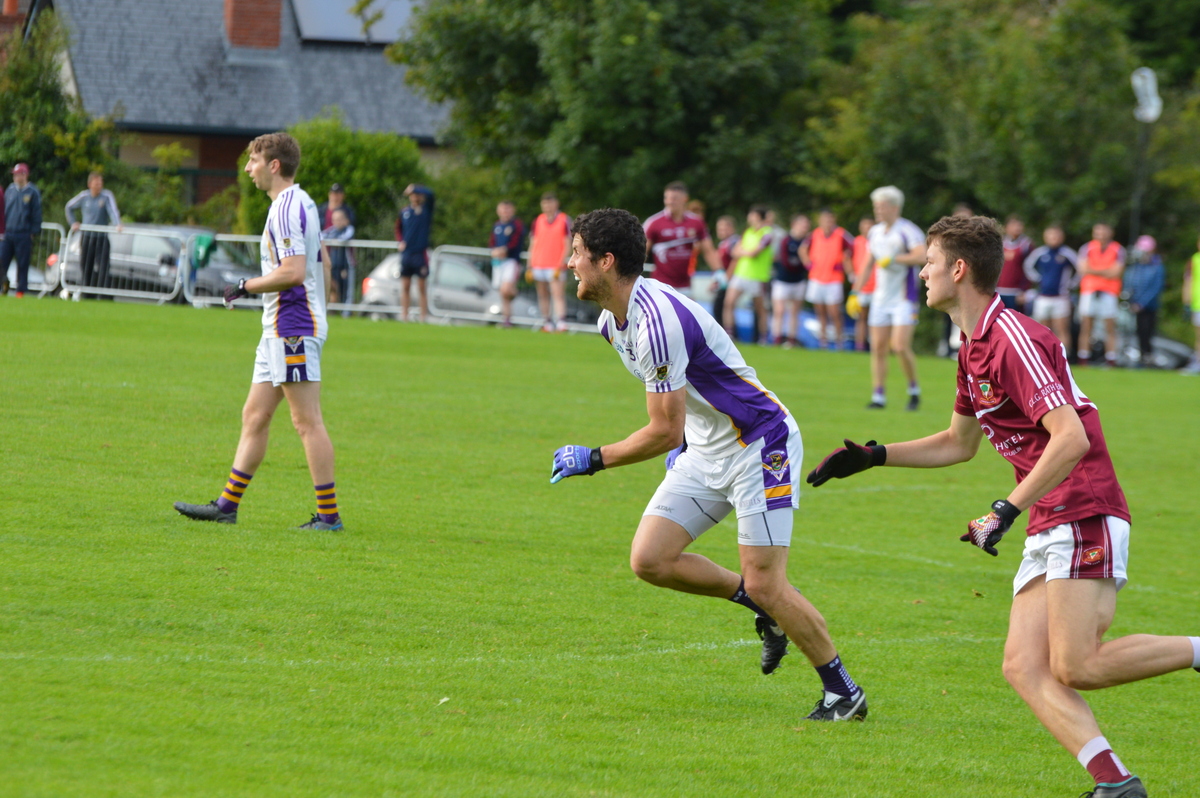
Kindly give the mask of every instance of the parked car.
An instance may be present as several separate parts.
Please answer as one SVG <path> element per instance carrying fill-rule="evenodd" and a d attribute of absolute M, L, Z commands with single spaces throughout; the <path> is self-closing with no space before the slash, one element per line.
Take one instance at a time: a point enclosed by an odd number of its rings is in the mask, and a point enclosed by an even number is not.
<path fill-rule="evenodd" d="M 431 314 L 466 313 L 487 318 L 479 320 L 501 321 L 501 296 L 470 256 L 443 253 L 432 260 L 427 286 Z M 391 318 L 397 316 L 401 298 L 399 253 L 392 253 L 383 259 L 362 282 L 363 303 L 380 307 L 371 314 L 372 318 Z M 513 302 L 513 318 L 520 321 L 537 322 L 540 318 L 537 302 L 519 295 Z M 411 289 L 410 308 L 417 308 L 417 289 L 415 285 Z"/>

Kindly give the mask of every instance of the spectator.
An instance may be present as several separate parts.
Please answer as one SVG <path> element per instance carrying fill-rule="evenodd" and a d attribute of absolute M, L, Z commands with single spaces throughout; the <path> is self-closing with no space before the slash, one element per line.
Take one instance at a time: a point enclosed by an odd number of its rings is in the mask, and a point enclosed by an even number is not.
<path fill-rule="evenodd" d="M 686 184 L 675 180 L 664 188 L 664 209 L 646 219 L 643 226 L 647 241 L 647 257 L 652 258 L 654 266 L 653 278 L 668 285 L 687 296 L 691 295 L 691 269 L 693 262 L 693 250 L 698 247 L 713 272 L 721 267 L 703 218 L 687 210 L 688 190 Z"/>
<path fill-rule="evenodd" d="M 524 229 L 521 220 L 515 217 L 515 204 L 509 200 L 502 200 L 497 206 L 497 220 L 493 227 L 489 242 L 491 250 L 493 286 L 500 291 L 502 301 L 503 327 L 512 327 L 512 300 L 517 296 L 517 284 L 520 277 L 520 257 L 523 247 Z"/>
<path fill-rule="evenodd" d="M 1135 242 L 1129 263 L 1124 275 L 1124 291 L 1128 294 L 1130 309 L 1136 316 L 1136 325 L 1141 367 L 1153 366 L 1153 339 L 1156 332 L 1157 318 L 1161 293 L 1165 283 L 1165 268 L 1160 256 L 1156 252 L 1156 240 L 1148 235 L 1141 235 Z"/>
<path fill-rule="evenodd" d="M 1197 240 L 1197 249 L 1185 267 L 1183 285 L 1183 306 L 1190 314 L 1194 332 L 1194 353 L 1191 363 L 1183 369 L 1183 373 L 1193 375 L 1200 375 L 1200 240 Z"/>
<path fill-rule="evenodd" d="M 401 321 L 407 321 L 410 303 L 411 279 L 417 276 L 419 297 L 419 318 L 422 324 L 426 322 L 428 313 L 426 281 L 429 273 L 428 256 L 435 205 L 434 191 L 420 184 L 410 184 L 403 193 L 409 200 L 409 205 L 401 211 L 396 223 L 395 233 L 401 258 Z"/>
<path fill-rule="evenodd" d="M 350 268 L 353 258 L 353 251 L 342 242 L 337 245 L 328 247 L 332 288 L 334 302 L 353 302 L 352 286 L 350 280 Z M 322 230 L 321 237 L 322 241 L 347 242 L 354 238 L 355 229 L 346 206 L 336 208 L 329 214 L 333 223 Z M 343 316 L 348 315 L 349 311 L 344 311 Z"/>
<path fill-rule="evenodd" d="M 1060 225 L 1054 222 L 1043 230 L 1044 245 L 1033 250 L 1027 257 L 1024 264 L 1024 271 L 1029 282 L 1038 286 L 1032 309 L 1033 318 L 1051 329 L 1066 348 L 1070 346 L 1070 322 L 1072 311 L 1070 288 L 1074 280 L 1078 254 L 1071 248 L 1064 245 L 1064 234 Z"/>
<path fill-rule="evenodd" d="M 541 199 L 541 214 L 535 218 L 531 230 L 529 249 L 529 264 L 538 296 L 539 308 L 544 320 L 542 331 L 566 332 L 565 265 L 570 258 L 572 246 L 571 222 L 565 213 L 561 213 L 557 196 L 552 193 L 545 193 Z M 553 303 L 553 317 L 551 313 L 551 299 Z"/>
<path fill-rule="evenodd" d="M 917 314 L 918 289 L 914 267 L 925 264 L 925 241 L 923 231 L 910 221 L 900 216 L 904 201 L 903 191 L 894 186 L 885 186 L 872 191 L 871 198 L 877 223 L 868 232 L 868 244 L 872 258 L 868 266 L 856 281 L 855 290 L 861 292 L 869 278 L 878 275 L 868 316 L 870 331 L 871 365 L 873 388 L 869 409 L 883 409 L 886 405 L 887 358 L 889 349 L 897 354 L 908 379 L 908 411 L 919 410 L 920 394 L 912 343 Z"/>
<path fill-rule="evenodd" d="M 1092 344 L 1093 320 L 1103 320 L 1105 327 L 1105 359 L 1107 364 L 1114 365 L 1116 361 L 1117 339 L 1116 320 L 1119 294 L 1122 286 L 1122 274 L 1127 260 L 1125 248 L 1113 240 L 1113 231 L 1111 226 L 1105 223 L 1097 223 L 1093 228 L 1093 239 L 1080 252 L 1078 266 L 1082 278 L 1080 285 L 1080 314 L 1081 324 L 1077 352 L 1078 363 L 1086 365 L 1090 360 Z"/>
<path fill-rule="evenodd" d="M 809 265 L 809 281 L 806 298 L 814 307 L 819 325 L 819 346 L 824 349 L 828 343 L 833 350 L 841 349 L 843 334 L 843 315 L 844 283 L 847 274 L 852 271 L 852 258 L 854 239 L 845 229 L 837 225 L 836 215 L 828 208 L 821 211 L 818 217 L 818 226 L 811 234 L 802 252 Z"/>
<path fill-rule="evenodd" d="M 3 293 L 8 293 L 7 272 L 10 264 L 15 257 L 17 264 L 17 280 L 16 297 L 23 297 L 28 289 L 28 273 L 32 251 L 32 238 L 40 234 L 42 223 L 42 209 L 40 193 L 34 184 L 29 182 L 29 167 L 23 163 L 18 163 L 12 168 L 13 182 L 5 191 L 5 226 L 4 239 L 0 244 L 0 275 L 4 275 L 5 281 Z"/>
<path fill-rule="evenodd" d="M 339 183 L 333 183 L 328 193 L 328 201 L 317 208 L 323 231 L 335 225 L 332 216 L 334 210 L 343 209 L 346 213 L 351 226 L 356 225 L 356 215 L 353 208 L 345 202 L 345 192 L 343 186 Z"/>
<path fill-rule="evenodd" d="M 750 208 L 747 217 L 748 227 L 742 235 L 740 240 L 733 248 L 733 256 L 737 259 L 727 292 L 723 319 L 726 331 L 736 340 L 735 306 L 741 295 L 752 297 L 756 322 L 755 334 L 760 343 L 766 343 L 766 319 L 763 303 L 763 287 L 771 278 L 774 247 L 772 229 L 767 222 L 768 209 L 760 204 Z"/>
<path fill-rule="evenodd" d="M 1023 310 L 1022 296 L 1030 287 L 1024 268 L 1024 264 L 1033 248 L 1031 240 L 1024 234 L 1024 222 L 1018 215 L 1013 214 L 1007 217 L 1003 242 L 1004 260 L 997 288 L 997 292 L 1005 306 L 1010 309 Z"/>
<path fill-rule="evenodd" d="M 104 187 L 103 175 L 94 171 L 88 175 L 87 190 L 81 192 L 66 203 L 65 210 L 66 219 L 72 231 L 78 230 L 81 225 L 112 226 L 121 227 L 120 216 L 114 195 Z M 81 252 L 82 285 L 87 286 L 107 287 L 110 258 L 110 241 L 108 233 L 95 231 L 86 231 L 82 233 Z M 77 209 L 81 211 L 81 221 L 76 221 L 74 213 Z"/>
<path fill-rule="evenodd" d="M 724 327 L 724 309 L 729 280 L 732 275 L 735 262 L 732 252 L 733 248 L 741 240 L 736 230 L 736 219 L 730 215 L 724 215 L 717 220 L 716 229 L 718 242 L 717 251 L 722 268 L 713 270 L 714 280 L 712 284 L 713 298 L 713 315 L 718 325 Z"/>
<path fill-rule="evenodd" d="M 855 321 L 855 347 L 857 351 L 867 351 L 867 317 L 875 284 L 875 277 L 873 272 L 860 291 L 853 291 L 847 306 L 848 313 Z M 868 232 L 875 222 L 871 216 L 863 216 L 858 225 L 859 233 L 854 240 L 852 256 L 853 278 L 851 282 L 852 288 L 858 283 L 858 278 L 863 274 L 870 262 L 871 258 L 868 242 Z"/>
<path fill-rule="evenodd" d="M 969 218 L 975 215 L 973 210 L 970 205 L 964 202 L 957 202 L 954 207 L 951 215 L 954 217 L 963 218 Z"/>
<path fill-rule="evenodd" d="M 799 344 L 800 313 L 802 309 L 808 278 L 808 269 L 804 253 L 812 224 L 805 214 L 797 214 L 792 217 L 789 231 L 782 236 L 773 265 L 771 288 L 772 318 L 771 328 L 772 340 L 777 344 L 788 348 Z M 791 334 L 790 338 L 786 333 L 789 326 Z"/>

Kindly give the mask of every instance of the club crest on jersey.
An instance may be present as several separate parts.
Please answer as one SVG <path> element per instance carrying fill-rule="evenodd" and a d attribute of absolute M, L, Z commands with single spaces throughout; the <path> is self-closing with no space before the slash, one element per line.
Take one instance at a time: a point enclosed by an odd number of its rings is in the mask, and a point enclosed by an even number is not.
<path fill-rule="evenodd" d="M 286 347 L 291 353 L 297 353 L 298 350 L 302 348 L 303 338 L 298 336 L 292 336 L 284 338 Z"/>
<path fill-rule="evenodd" d="M 1105 549 L 1101 546 L 1094 546 L 1084 551 L 1082 555 L 1082 559 L 1085 564 L 1091 565 L 1102 561 L 1105 556 Z"/>
<path fill-rule="evenodd" d="M 284 237 L 282 240 L 283 247 L 286 249 L 291 247 L 290 237 Z"/>
<path fill-rule="evenodd" d="M 999 400 L 993 390 L 990 380 L 980 380 L 977 382 L 980 392 L 980 402 L 985 406 L 994 406 Z"/>
<path fill-rule="evenodd" d="M 790 462 L 785 451 L 777 450 L 765 454 L 763 458 L 763 466 L 764 470 L 778 481 L 782 481 L 783 478 Z"/>
<path fill-rule="evenodd" d="M 656 366 L 655 373 L 655 380 L 661 382 L 667 380 L 668 376 L 670 363 Z"/>

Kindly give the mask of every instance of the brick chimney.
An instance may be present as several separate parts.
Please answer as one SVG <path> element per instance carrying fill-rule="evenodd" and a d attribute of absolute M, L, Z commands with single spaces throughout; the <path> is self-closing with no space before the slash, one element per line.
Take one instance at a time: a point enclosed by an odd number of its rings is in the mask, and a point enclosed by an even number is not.
<path fill-rule="evenodd" d="M 226 34 L 230 44 L 235 47 L 262 49 L 277 49 L 280 45 L 282 10 L 282 0 L 224 0 L 224 17 Z"/>
<path fill-rule="evenodd" d="M 13 32 L 19 33 L 24 24 L 25 16 L 20 10 L 20 3 L 16 0 L 3 0 L 2 13 L 0 13 L 0 39 Z"/>

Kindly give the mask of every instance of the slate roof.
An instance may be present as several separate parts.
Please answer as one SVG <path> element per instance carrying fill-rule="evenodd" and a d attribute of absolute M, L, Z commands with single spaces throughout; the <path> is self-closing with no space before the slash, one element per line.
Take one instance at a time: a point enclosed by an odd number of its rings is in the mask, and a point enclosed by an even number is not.
<path fill-rule="evenodd" d="M 354 129 L 400 133 L 431 144 L 446 119 L 446 108 L 421 99 L 404 82 L 405 69 L 386 60 L 381 46 L 302 41 L 291 0 L 284 0 L 280 48 L 266 51 L 230 47 L 224 33 L 224 0 L 52 0 L 71 33 L 70 56 L 72 70 L 85 109 L 93 116 L 119 115 L 119 127 L 148 131 L 251 135 L 277 130 L 315 116 L 327 106 L 339 106 L 348 125 Z"/>

